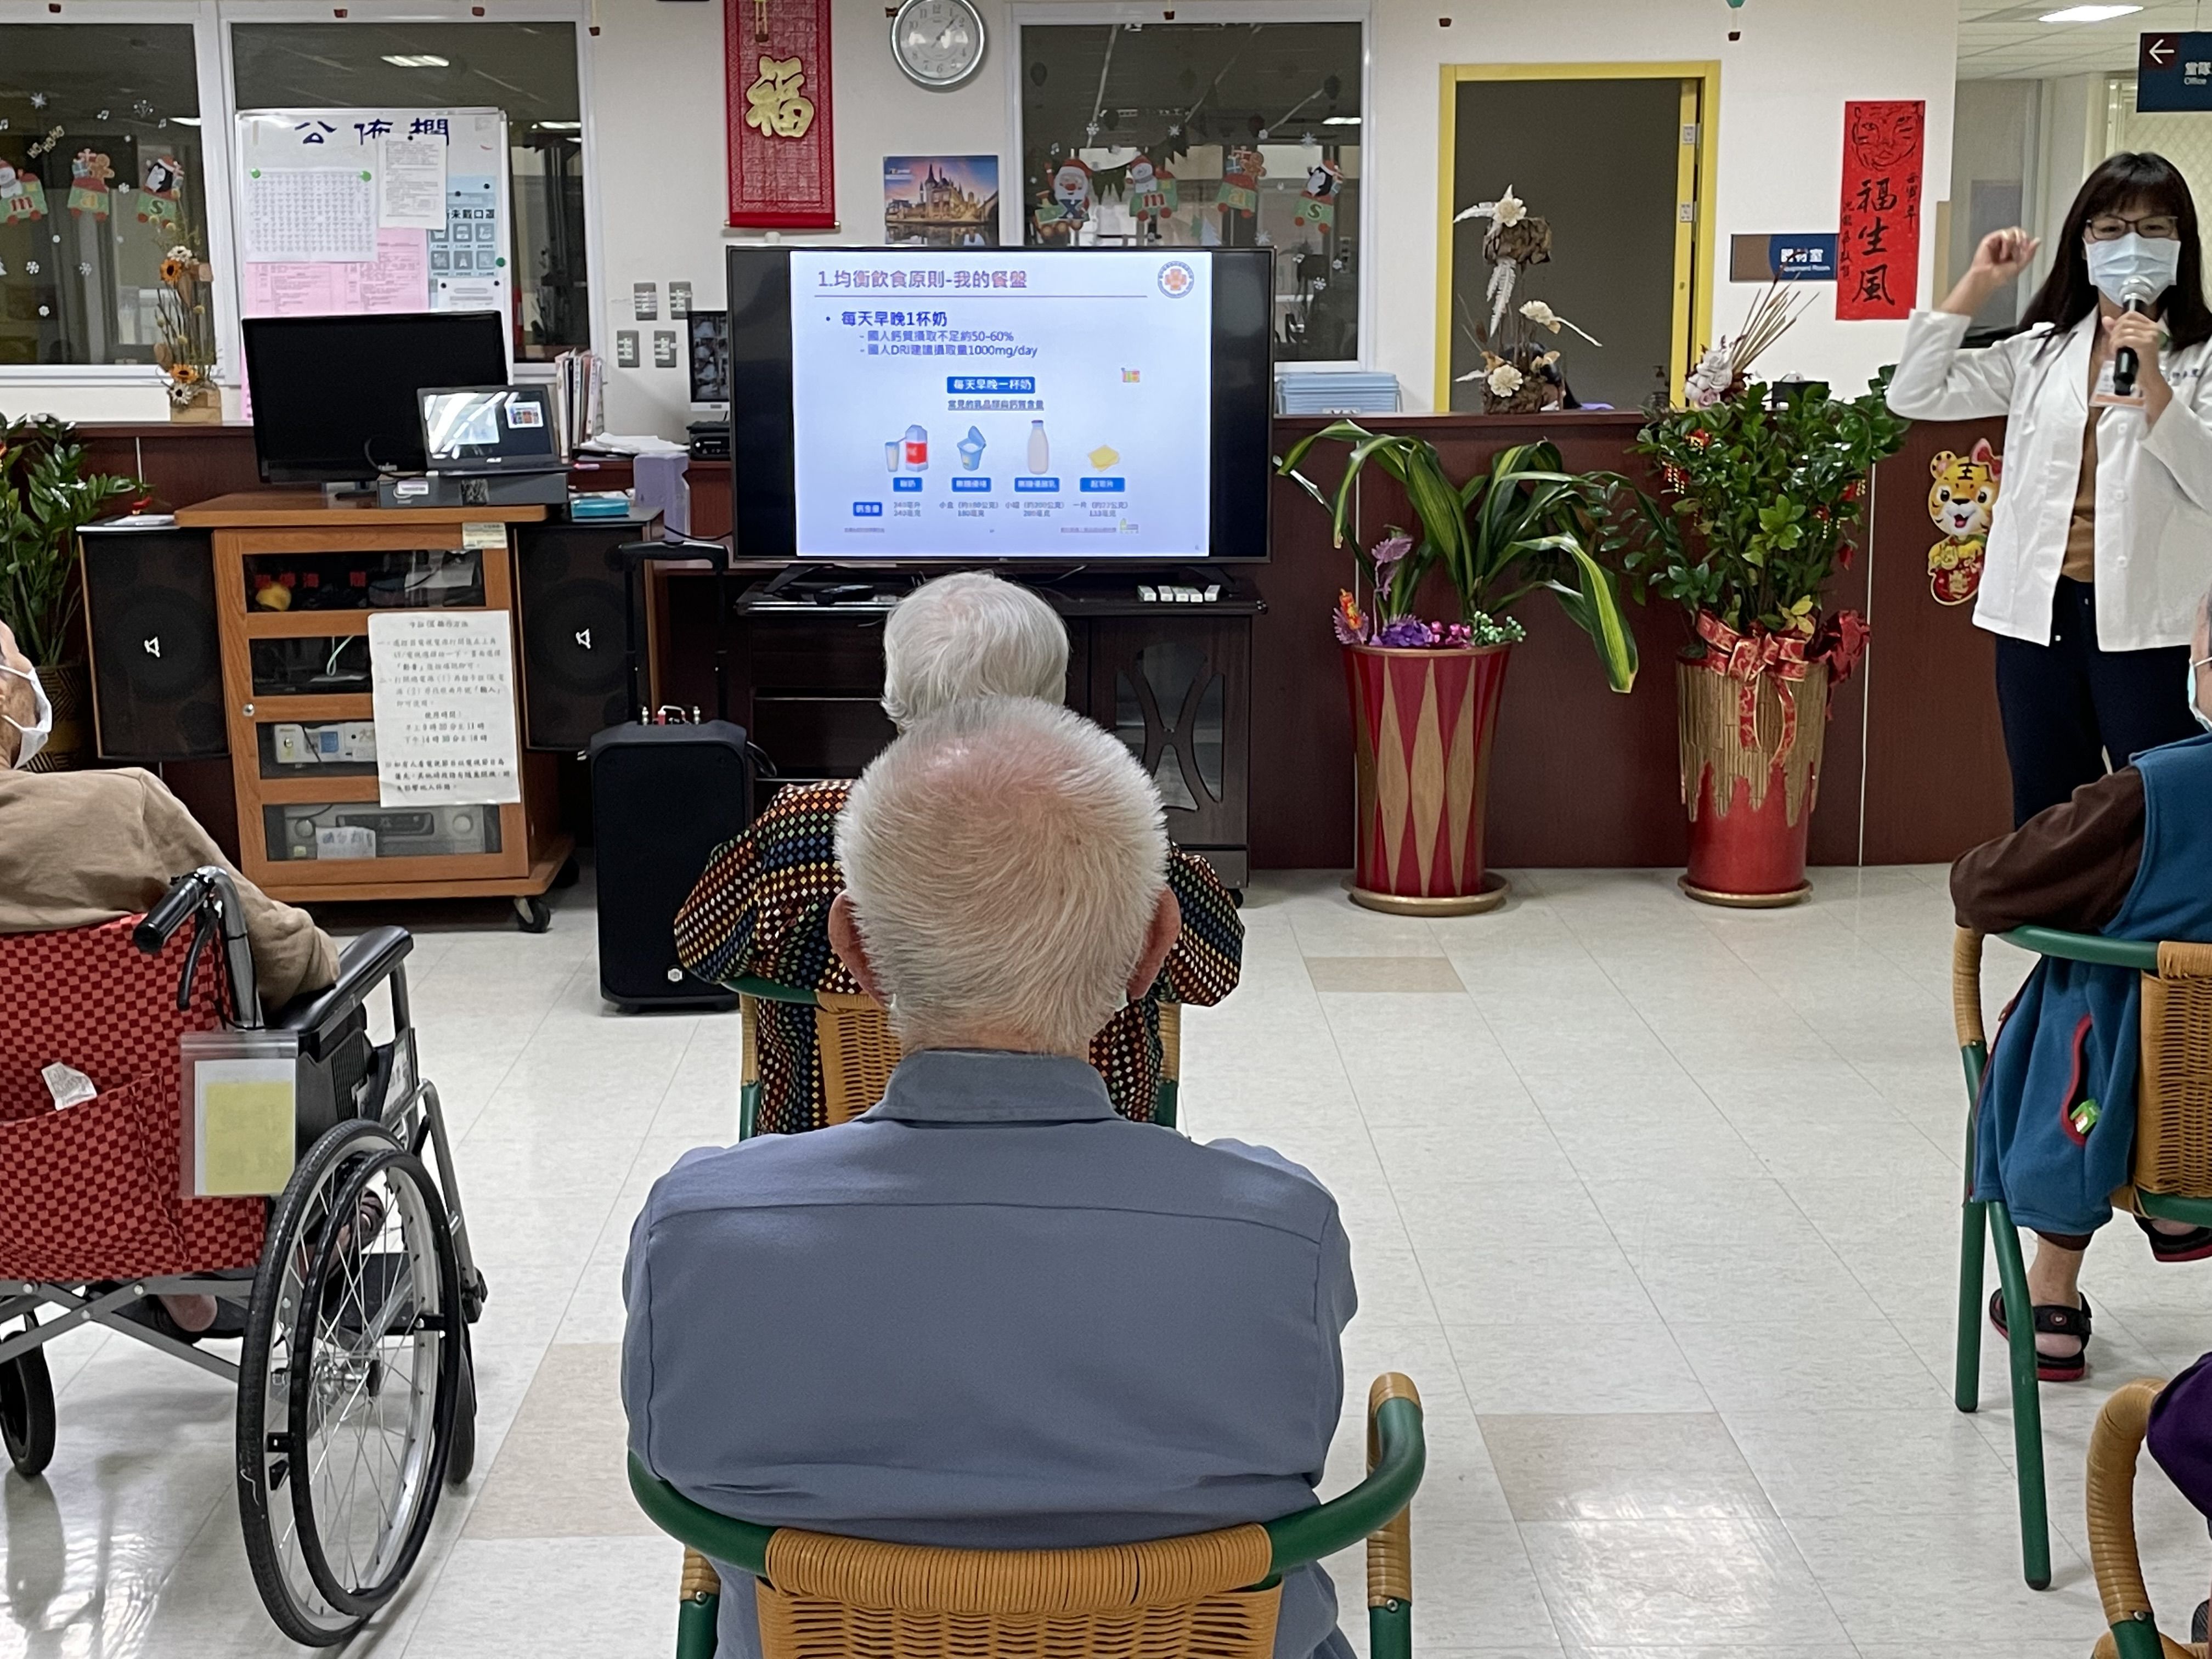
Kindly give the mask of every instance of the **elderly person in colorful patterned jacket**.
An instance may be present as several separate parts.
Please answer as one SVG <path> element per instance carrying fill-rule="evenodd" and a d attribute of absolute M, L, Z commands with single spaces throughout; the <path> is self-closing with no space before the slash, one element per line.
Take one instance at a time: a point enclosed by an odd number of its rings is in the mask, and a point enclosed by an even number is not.
<path fill-rule="evenodd" d="M 860 989 L 831 952 L 830 909 L 846 884 L 833 847 L 834 826 L 851 793 L 848 781 L 831 781 L 783 789 L 744 833 L 715 851 L 676 920 L 676 940 L 684 965 L 714 983 L 754 976 L 808 989 L 853 994 Z M 1057 613 L 1033 591 L 982 573 L 961 573 L 924 583 L 895 607 L 885 627 L 884 710 L 900 730 L 958 701 L 986 695 L 1062 701 L 1068 659 L 1068 637 Z M 1118 1113 L 1136 1121 L 1150 1121 L 1161 1075 L 1160 1004 L 1214 1005 L 1237 987 L 1243 930 L 1228 892 L 1203 858 L 1173 850 L 1166 878 L 1181 914 L 1181 933 L 1151 991 L 1117 1011 L 1091 1041 L 1091 1054 Z M 755 1127 L 761 1133 L 794 1133 L 823 1125 L 825 1107 L 811 1007 L 765 1003 L 758 1042 L 761 1087 Z"/>

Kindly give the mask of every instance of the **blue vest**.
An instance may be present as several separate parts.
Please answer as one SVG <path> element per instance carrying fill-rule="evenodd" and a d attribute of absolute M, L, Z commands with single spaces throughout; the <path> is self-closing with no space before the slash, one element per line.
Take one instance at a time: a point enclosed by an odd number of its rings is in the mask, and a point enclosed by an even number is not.
<path fill-rule="evenodd" d="M 2111 1218 L 2110 1194 L 2127 1182 L 2130 1170 L 2139 1068 L 2140 976 L 2131 969 L 2045 958 L 2035 968 L 1998 1030 L 1979 1102 L 1974 1197 L 2007 1200 L 2014 1223 L 2049 1233 L 2087 1233 Z M 2134 763 L 2142 775 L 2146 809 L 2142 853 L 2136 878 L 2105 935 L 2138 940 L 2212 941 L 2212 733 L 2143 752 Z"/>

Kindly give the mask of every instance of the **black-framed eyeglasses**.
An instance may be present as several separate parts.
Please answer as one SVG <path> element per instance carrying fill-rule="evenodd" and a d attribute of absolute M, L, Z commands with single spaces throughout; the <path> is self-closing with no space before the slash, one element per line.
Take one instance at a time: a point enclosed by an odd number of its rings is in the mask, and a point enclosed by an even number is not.
<path fill-rule="evenodd" d="M 2089 240 L 2106 241 L 2117 240 L 2130 232 L 2154 240 L 2179 240 L 2181 234 L 2180 222 L 2175 215 L 2156 214 L 2131 217 L 2112 214 L 2100 214 L 2092 218 L 2085 228 Z"/>

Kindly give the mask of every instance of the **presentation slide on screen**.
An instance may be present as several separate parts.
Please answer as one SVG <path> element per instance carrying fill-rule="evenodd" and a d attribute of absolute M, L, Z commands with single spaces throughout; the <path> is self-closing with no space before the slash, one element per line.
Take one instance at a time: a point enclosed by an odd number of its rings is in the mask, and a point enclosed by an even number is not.
<path fill-rule="evenodd" d="M 912 253 L 831 251 L 793 252 L 790 259 L 795 485 L 799 552 L 809 556 L 1194 557 L 1209 551 L 1211 270 L 1203 256 Z"/>

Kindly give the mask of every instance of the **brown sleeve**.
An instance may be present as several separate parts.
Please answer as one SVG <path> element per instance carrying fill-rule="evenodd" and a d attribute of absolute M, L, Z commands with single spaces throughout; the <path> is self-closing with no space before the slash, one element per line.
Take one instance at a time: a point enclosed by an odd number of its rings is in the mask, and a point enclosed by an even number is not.
<path fill-rule="evenodd" d="M 2142 848 L 2146 807 L 2141 773 L 2129 766 L 2076 790 L 2070 800 L 2044 811 L 2014 832 L 1972 850 L 1954 862 L 1949 882 L 1959 925 L 1988 934 L 2034 924 L 2079 932 L 2098 932 L 2116 916 L 2136 875 Z"/>
<path fill-rule="evenodd" d="M 279 1007 L 302 991 L 325 988 L 337 979 L 337 946 L 305 911 L 271 899 L 236 872 L 192 815 L 156 777 L 143 774 L 143 817 L 150 850 L 171 879 L 203 865 L 215 864 L 232 872 L 240 897 L 262 1003 L 269 1009 Z"/>

